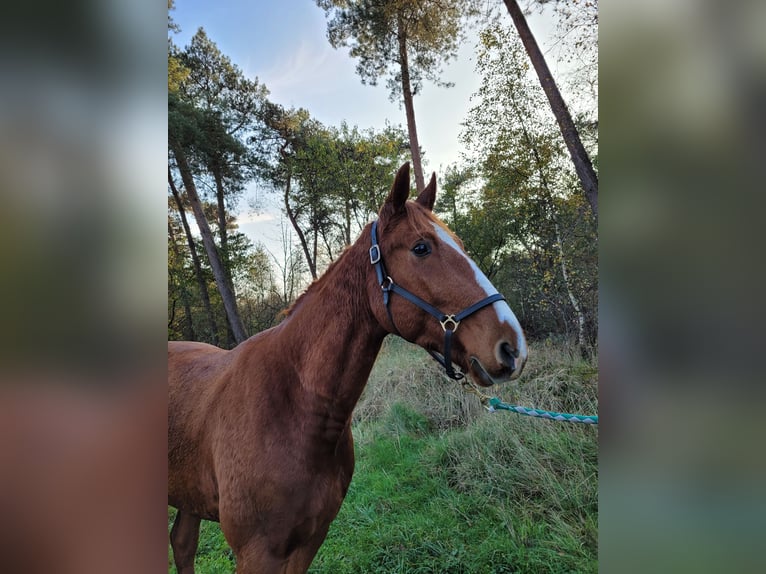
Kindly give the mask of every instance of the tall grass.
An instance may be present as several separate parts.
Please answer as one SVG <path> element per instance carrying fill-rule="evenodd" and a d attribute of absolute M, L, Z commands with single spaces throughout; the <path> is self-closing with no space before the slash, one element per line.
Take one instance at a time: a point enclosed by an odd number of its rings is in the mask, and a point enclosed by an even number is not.
<path fill-rule="evenodd" d="M 529 572 L 595 572 L 597 568 L 597 429 L 589 426 L 534 419 L 507 412 L 488 413 L 474 396 L 465 394 L 458 384 L 443 377 L 438 366 L 420 349 L 398 339 L 387 340 L 354 415 L 357 467 L 345 502 L 310 570 L 313 574 L 335 574 L 365 572 L 435 572 L 476 573 Z M 597 413 L 597 371 L 593 363 L 582 361 L 574 349 L 561 344 L 533 343 L 522 381 L 490 389 L 506 402 L 561 412 Z M 197 560 L 198 573 L 233 571 L 233 559 L 215 524 L 203 533 Z"/>

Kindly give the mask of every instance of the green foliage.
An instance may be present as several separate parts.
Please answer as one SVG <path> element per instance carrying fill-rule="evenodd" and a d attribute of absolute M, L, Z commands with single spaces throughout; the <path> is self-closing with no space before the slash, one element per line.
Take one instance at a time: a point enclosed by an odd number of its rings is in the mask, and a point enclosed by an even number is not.
<path fill-rule="evenodd" d="M 240 69 L 223 54 L 201 27 L 192 38 L 189 45 L 176 55 L 187 74 L 178 86 L 178 97 L 198 111 L 199 128 L 194 139 L 194 147 L 198 161 L 198 176 L 204 184 L 200 187 L 215 189 L 217 194 L 225 197 L 228 206 L 232 206 L 239 197 L 246 182 L 253 178 L 254 170 L 260 159 L 246 143 L 247 138 L 258 130 L 263 106 L 267 93 L 266 88 L 255 79 L 246 78 Z"/>
<path fill-rule="evenodd" d="M 230 211 L 236 204 L 247 182 L 252 180 L 260 160 L 246 140 L 259 124 L 267 89 L 256 81 L 246 78 L 201 29 L 193 37 L 189 45 L 181 50 L 169 41 L 168 68 L 168 103 L 169 179 L 180 180 L 200 191 L 204 218 L 215 236 L 215 249 L 198 248 L 196 253 L 208 255 L 194 260 L 188 242 L 196 242 L 189 229 L 182 229 L 176 222 L 177 232 L 168 234 L 174 256 L 169 259 L 169 338 L 194 338 L 216 344 L 226 340 L 230 346 L 236 343 L 234 330 L 226 327 L 240 322 L 240 318 L 225 312 L 221 293 L 225 290 L 234 307 L 234 286 L 242 286 L 243 279 L 268 275 L 270 271 L 268 259 L 259 255 L 244 235 L 237 233 Z M 269 327 L 276 319 L 276 312 L 254 313 L 251 303 L 249 317 L 259 328 Z M 224 273 L 213 282 L 209 258 L 219 258 Z M 186 210 L 189 192 L 178 182 L 178 194 Z M 250 304 L 250 296 L 260 296 L 263 290 L 245 284 L 249 296 L 243 299 Z M 181 215 L 176 201 L 171 208 L 169 227 Z M 182 164 L 186 179 L 178 177 Z M 178 312 L 178 302 L 183 302 L 183 313 Z M 256 273 L 255 264 L 262 266 Z"/>
<path fill-rule="evenodd" d="M 379 132 L 372 129 L 363 131 L 344 123 L 338 128 L 325 126 L 313 118 L 304 110 L 287 110 L 275 104 L 269 104 L 264 117 L 267 128 L 264 139 L 272 145 L 271 163 L 262 172 L 262 177 L 278 190 L 282 190 L 285 209 L 302 244 L 304 254 L 312 274 L 317 274 L 321 264 L 330 262 L 349 244 L 380 206 L 397 169 L 405 157 L 407 139 L 399 127 L 388 126 Z"/>
<path fill-rule="evenodd" d="M 251 332 L 271 326 L 296 293 L 293 285 L 280 287 L 268 257 L 238 235 L 229 212 L 246 183 L 255 176 L 280 193 L 309 272 L 317 277 L 325 265 L 338 256 L 380 206 L 396 168 L 409 156 L 406 136 L 398 126 L 376 131 L 347 126 L 324 126 L 303 109 L 288 109 L 267 100 L 265 86 L 247 79 L 201 29 L 182 51 L 169 42 L 169 142 L 186 152 L 205 203 L 207 219 L 213 222 L 221 257 Z M 469 253 L 508 300 L 529 336 L 537 338 L 550 336 L 576 337 L 582 319 L 587 343 L 595 345 L 597 329 L 597 234 L 552 116 L 538 85 L 529 75 L 528 59 L 513 29 L 493 24 L 480 34 L 476 69 L 483 79 L 461 136 L 466 155 L 460 165 L 450 166 L 444 174 L 436 210 L 463 240 Z M 426 71 L 418 78 L 437 80 L 440 63 L 450 58 L 460 38 L 465 15 L 473 11 L 473 4 L 361 0 L 357 2 L 318 0 L 328 17 L 328 33 L 334 46 L 348 46 L 364 65 L 363 78 L 396 77 L 398 52 L 394 32 L 406 30 L 411 54 L 424 53 L 409 63 Z M 177 253 L 169 254 L 169 263 L 175 267 L 169 275 L 170 305 L 177 320 L 168 326 L 173 338 L 192 328 L 202 334 L 200 319 L 186 320 L 185 315 L 200 315 L 199 287 L 194 286 L 195 273 L 209 280 L 209 267 L 203 256 L 202 269 L 194 270 L 179 227 L 176 234 Z M 593 114 L 581 113 L 577 121 L 597 161 L 597 122 Z M 220 296 L 211 288 L 212 305 L 221 313 Z M 287 274 L 287 257 L 294 253 L 288 244 L 283 274 Z M 191 300 L 191 313 L 184 311 L 183 300 Z M 226 329 L 222 314 L 219 328 Z"/>
<path fill-rule="evenodd" d="M 549 573 L 597 572 L 598 474 L 597 428 L 532 419 L 505 412 L 489 414 L 452 382 L 444 382 L 423 350 L 395 338 L 386 343 L 355 413 L 356 469 L 347 497 L 309 572 L 335 574 L 366 572 L 492 573 L 515 572 Z M 570 347 L 546 342 L 532 345 L 523 386 L 495 390 L 503 400 L 553 410 L 586 413 L 597 413 L 597 371 L 595 362 L 575 358 Z M 217 525 L 205 522 L 196 564 L 198 573 L 217 572 L 220 564 L 233 570 L 230 552 L 221 538 Z M 450 408 L 463 413 L 457 422 Z"/>
<path fill-rule="evenodd" d="M 179 32 L 180 30 L 179 26 L 174 22 L 170 13 L 175 10 L 175 0 L 168 0 L 168 30 L 174 32 Z"/>
<path fill-rule="evenodd" d="M 183 64 L 189 71 L 189 76 L 181 87 L 184 98 L 200 108 L 217 111 L 221 116 L 230 133 L 237 132 L 256 119 L 267 93 L 266 88 L 255 79 L 246 78 L 239 67 L 228 58 L 207 35 L 201 27 L 192 38 L 189 45 L 178 55 Z"/>
<path fill-rule="evenodd" d="M 387 84 L 393 100 L 400 97 L 402 88 L 401 79 L 402 74 L 399 39 L 405 37 L 408 50 L 408 68 L 413 94 L 418 94 L 425 79 L 441 85 L 448 85 L 440 81 L 441 66 L 456 57 L 457 48 L 463 33 L 463 17 L 475 11 L 474 3 L 460 0 L 432 0 L 416 2 L 405 0 L 316 0 L 318 6 L 324 10 L 328 18 L 327 35 L 333 48 L 348 47 L 350 56 L 358 60 L 357 71 L 364 84 L 376 85 L 380 77 L 388 76 Z"/>
<path fill-rule="evenodd" d="M 168 340 L 186 340 L 190 339 L 209 342 L 226 340 L 227 334 L 222 300 L 216 289 L 212 271 L 207 260 L 201 260 L 201 269 L 215 313 L 219 319 L 215 336 L 211 332 L 194 269 L 190 257 L 188 245 L 175 215 L 171 213 L 168 220 L 174 231 L 169 239 L 168 252 L 168 305 L 169 311 Z M 279 322 L 281 312 L 292 302 L 281 296 L 277 279 L 274 275 L 269 256 L 264 247 L 259 244 L 254 245 L 247 236 L 238 231 L 235 223 L 230 220 L 228 246 L 229 253 L 228 264 L 237 291 L 238 303 L 243 322 L 248 332 L 255 333 L 271 327 Z M 194 238 L 198 253 L 203 253 L 201 240 Z M 189 337 L 189 324 L 195 336 Z M 189 303 L 188 310 L 183 307 L 184 301 Z M 216 240 L 221 241 L 216 232 Z"/>
<path fill-rule="evenodd" d="M 506 296 L 530 337 L 546 337 L 553 333 L 580 338 L 582 347 L 595 345 L 597 329 L 597 240 L 595 225 L 578 185 L 554 118 L 539 86 L 530 75 L 526 54 L 513 29 L 494 24 L 481 32 L 476 67 L 482 78 L 461 137 L 465 145 L 464 164 L 449 169 L 444 183 L 445 197 L 436 207 L 463 240 L 469 253 Z"/>
<path fill-rule="evenodd" d="M 179 49 L 169 40 L 168 47 L 168 93 L 177 96 L 183 82 L 187 80 L 190 72 L 184 65 L 179 56 Z"/>

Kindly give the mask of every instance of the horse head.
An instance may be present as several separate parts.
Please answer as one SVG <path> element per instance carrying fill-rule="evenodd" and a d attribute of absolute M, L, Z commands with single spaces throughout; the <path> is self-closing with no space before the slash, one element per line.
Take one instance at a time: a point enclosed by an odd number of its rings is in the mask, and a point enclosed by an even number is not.
<path fill-rule="evenodd" d="M 449 376 L 459 380 L 463 375 L 453 369 L 452 363 L 456 364 L 478 384 L 488 386 L 504 380 L 515 379 L 520 375 L 527 357 L 526 341 L 518 320 L 504 299 L 465 251 L 462 243 L 432 211 L 436 196 L 435 173 L 415 201 L 408 201 L 410 190 L 409 164 L 405 163 L 398 171 L 390 193 L 371 228 L 370 262 L 376 271 L 375 285 L 370 288 L 371 305 L 377 320 L 388 332 L 397 334 L 429 351 L 445 368 Z"/>

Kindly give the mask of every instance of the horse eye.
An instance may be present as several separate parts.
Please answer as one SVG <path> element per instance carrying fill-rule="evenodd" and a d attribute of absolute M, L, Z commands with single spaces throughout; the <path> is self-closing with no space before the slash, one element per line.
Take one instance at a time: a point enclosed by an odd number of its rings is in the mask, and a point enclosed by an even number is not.
<path fill-rule="evenodd" d="M 427 243 L 421 242 L 412 247 L 412 251 L 415 255 L 419 257 L 423 257 L 427 255 L 431 252 L 430 246 Z"/>

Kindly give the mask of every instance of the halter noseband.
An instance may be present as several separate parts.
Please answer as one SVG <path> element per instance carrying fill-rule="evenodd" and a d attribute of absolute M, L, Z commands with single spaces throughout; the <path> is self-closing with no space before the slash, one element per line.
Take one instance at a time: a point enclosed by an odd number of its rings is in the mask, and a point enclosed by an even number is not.
<path fill-rule="evenodd" d="M 395 283 L 387 273 L 382 260 L 382 255 L 377 238 L 377 220 L 372 222 L 371 235 L 370 260 L 375 269 L 378 281 L 383 293 L 383 301 L 390 321 L 396 334 L 401 335 L 394 321 L 389 304 L 391 293 L 396 293 L 428 313 L 437 319 L 445 332 L 444 353 L 440 355 L 434 351 L 428 350 L 429 354 L 445 369 L 447 376 L 455 380 L 463 379 L 465 375 L 453 368 L 451 357 L 452 336 L 462 320 L 486 306 L 490 305 L 496 301 L 505 300 L 504 296 L 499 293 L 491 295 L 453 315 L 446 314 Z"/>

